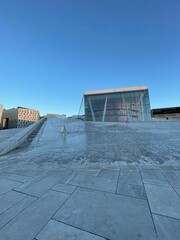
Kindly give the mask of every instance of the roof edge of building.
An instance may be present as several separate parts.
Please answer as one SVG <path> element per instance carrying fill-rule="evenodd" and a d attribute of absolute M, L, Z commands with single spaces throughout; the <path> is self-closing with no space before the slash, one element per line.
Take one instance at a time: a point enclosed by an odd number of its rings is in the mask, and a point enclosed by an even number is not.
<path fill-rule="evenodd" d="M 172 107 L 168 107 L 156 108 L 150 109 L 153 110 L 159 110 L 172 109 L 180 108 L 180 106 L 174 106 Z"/>
<path fill-rule="evenodd" d="M 133 91 L 144 90 L 148 90 L 148 87 L 146 86 L 138 86 L 134 87 L 130 87 L 122 88 L 118 88 L 108 89 L 102 90 L 88 91 L 84 92 L 84 95 L 93 95 L 100 94 L 113 93 L 124 92 Z"/>
<path fill-rule="evenodd" d="M 3 111 L 8 111 L 17 110 L 18 111 L 20 109 L 29 110 L 39 112 L 39 110 L 28 108 L 21 107 L 17 107 L 17 108 L 3 109 Z"/>
<path fill-rule="evenodd" d="M 18 105 L 17 109 L 22 109 L 29 110 L 40 111 L 35 109 L 29 108 L 27 108 L 19 106 Z"/>

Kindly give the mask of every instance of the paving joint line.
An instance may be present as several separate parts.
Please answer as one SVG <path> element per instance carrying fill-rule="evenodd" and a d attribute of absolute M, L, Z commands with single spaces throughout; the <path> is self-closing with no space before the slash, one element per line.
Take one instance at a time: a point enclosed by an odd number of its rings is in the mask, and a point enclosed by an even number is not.
<path fill-rule="evenodd" d="M 153 215 L 157 215 L 163 217 L 176 220 L 180 221 L 180 218 L 173 217 L 161 214 L 152 212 Z"/>
<path fill-rule="evenodd" d="M 74 170 L 69 178 L 70 179 L 66 179 L 68 180 L 64 183 L 66 184 L 70 184 L 79 174 L 84 170 L 79 171 L 81 172 L 79 173 L 77 169 L 75 170 Z"/>
<path fill-rule="evenodd" d="M 35 235 L 35 239 L 36 237 L 45 227 L 51 219 L 53 219 L 54 216 L 61 208 L 74 192 L 76 189 L 72 192 L 72 194 L 70 194 L 60 207 L 57 209 L 50 219 L 48 219 L 48 220 L 38 233 Z M 52 190 L 51 189 L 51 191 L 52 191 Z M 68 195 L 68 194 L 67 193 L 67 195 Z"/>
<path fill-rule="evenodd" d="M 120 172 L 121 170 L 119 162 L 118 163 L 119 167 L 119 171 L 117 181 L 115 194 L 117 194 L 118 187 L 119 183 Z"/>
<path fill-rule="evenodd" d="M 66 194 L 71 195 L 71 193 L 63 192 L 64 191 L 60 191 L 53 189 L 49 189 L 52 191 L 53 191 Z M 77 189 L 77 185 L 76 187 L 73 191 L 73 192 Z M 71 184 L 71 186 L 72 186 L 72 185 Z M 74 187 L 74 186 L 73 185 L 73 187 Z"/>
<path fill-rule="evenodd" d="M 52 218 L 52 220 L 53 220 L 60 223 L 65 224 L 67 226 L 75 228 L 81 231 L 83 231 L 91 234 L 105 239 L 105 240 L 109 240 L 107 237 L 100 235 L 97 234 L 89 231 L 87 230 L 81 229 L 83 228 L 77 227 L 72 225 L 59 220 Z"/>
<path fill-rule="evenodd" d="M 165 174 L 164 174 L 162 170 L 160 170 L 162 175 L 163 175 L 171 186 L 171 187 L 175 192 L 178 196 L 179 197 L 180 197 L 175 188 L 170 182 L 167 178 Z M 172 173 L 177 177 L 173 172 Z M 178 177 L 178 179 L 179 179 L 179 178 Z"/>
<path fill-rule="evenodd" d="M 28 196 L 24 196 L 23 198 L 19 200 L 10 207 L 5 210 L 2 212 L 0 214 L 1 216 L 3 214 L 11 208 L 13 207 L 18 203 L 27 197 Z M 12 191 L 14 190 L 10 190 L 9 192 Z"/>
<path fill-rule="evenodd" d="M 36 199 L 35 198 L 33 202 L 32 200 L 32 204 L 31 202 L 27 207 L 22 210 L 10 220 L 5 224 L 1 227 L 0 228 L 1 230 L 3 228 L 8 224 L 14 219 L 28 208 L 36 201 L 38 200 Z M 27 196 L 22 199 L 22 200 L 27 197 Z M 19 202 L 20 202 L 20 201 L 19 200 Z M 16 205 L 16 204 L 15 203 L 15 205 Z M 9 209 L 10 209 L 10 208 L 9 207 Z"/>
<path fill-rule="evenodd" d="M 134 196 L 130 196 L 125 194 L 119 193 L 115 194 L 115 195 L 119 196 L 117 195 L 128 197 L 137 199 L 142 200 L 147 200 L 147 198 L 142 198 Z"/>
<path fill-rule="evenodd" d="M 74 191 L 70 194 L 69 195 L 65 201 L 63 203 L 53 215 L 51 218 L 55 217 L 54 216 L 62 207 L 67 201 L 74 193 L 76 191 L 77 187 L 76 186 L 76 190 L 75 188 Z M 68 195 L 68 194 L 67 193 L 67 195 Z"/>
<path fill-rule="evenodd" d="M 23 184 L 25 182 L 22 182 L 17 180 L 11 179 L 7 177 L 3 178 L 9 180 Z"/>
<path fill-rule="evenodd" d="M 133 198 L 140 200 L 146 201 L 148 199 L 136 197 L 135 196 L 131 196 L 115 193 L 109 192 L 101 190 L 94 189 L 80 186 L 77 186 L 77 190 L 79 187 L 79 189 L 83 188 L 81 189 L 92 190 L 87 192 L 89 192 L 95 194 L 106 194 L 118 196 L 122 196 L 126 197 Z"/>
<path fill-rule="evenodd" d="M 23 194 L 27 196 L 34 197 L 34 198 L 38 199 L 42 196 L 38 197 L 37 196 L 30 194 L 28 194 L 24 192 L 14 189 L 11 190 L 22 194 Z M 43 195 L 44 195 L 44 194 L 43 193 Z"/>
<path fill-rule="evenodd" d="M 110 192 L 97 189 L 93 188 L 89 188 L 84 186 L 78 185 L 71 185 L 74 186 L 81 188 L 87 189 L 93 191 L 91 192 L 96 191 L 99 192 L 112 194 L 115 195 L 115 192 Z M 96 192 L 94 192 L 94 193 L 95 193 Z"/>
<path fill-rule="evenodd" d="M 147 198 L 146 202 L 147 201 L 148 206 L 150 213 L 151 217 L 155 232 L 157 239 L 158 237 L 158 235 L 155 223 L 153 217 L 152 212 L 150 207 L 150 203 L 149 202 L 147 192 L 146 194 Z M 140 174 L 141 180 L 143 184 L 143 186 L 145 190 L 145 193 L 146 191 L 143 180 L 141 171 L 139 172 Z"/>

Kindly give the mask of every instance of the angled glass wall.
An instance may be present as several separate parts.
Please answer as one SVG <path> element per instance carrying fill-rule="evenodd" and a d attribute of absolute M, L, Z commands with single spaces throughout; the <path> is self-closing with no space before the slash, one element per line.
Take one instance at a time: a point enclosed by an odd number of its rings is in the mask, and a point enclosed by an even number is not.
<path fill-rule="evenodd" d="M 148 89 L 147 90 L 129 91 L 124 92 L 104 93 L 88 95 L 84 95 L 85 109 L 85 115 L 87 121 L 113 122 L 130 122 L 151 121 L 151 117 L 150 104 Z"/>

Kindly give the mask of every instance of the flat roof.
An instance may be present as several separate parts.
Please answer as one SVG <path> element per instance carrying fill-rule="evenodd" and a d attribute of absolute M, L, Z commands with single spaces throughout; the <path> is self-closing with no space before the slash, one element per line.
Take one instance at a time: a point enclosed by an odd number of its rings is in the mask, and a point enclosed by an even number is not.
<path fill-rule="evenodd" d="M 108 89 L 104 90 L 100 90 L 90 91 L 84 92 L 84 95 L 91 95 L 102 94 L 111 93 L 126 92 L 133 91 L 144 90 L 148 90 L 148 87 L 146 86 L 137 86 L 135 87 L 120 88 Z"/>
<path fill-rule="evenodd" d="M 39 111 L 39 110 L 28 108 L 23 107 L 19 106 L 18 105 L 17 109 L 23 109 L 28 110 Z"/>
<path fill-rule="evenodd" d="M 179 106 L 177 107 L 170 107 L 162 108 L 152 109 L 152 111 L 153 115 L 162 114 L 178 113 L 180 113 L 180 107 Z"/>
<path fill-rule="evenodd" d="M 159 110 L 172 109 L 178 109 L 176 108 L 180 109 L 180 106 L 176 106 L 174 107 L 169 107 L 157 108 L 151 109 L 154 110 Z"/>

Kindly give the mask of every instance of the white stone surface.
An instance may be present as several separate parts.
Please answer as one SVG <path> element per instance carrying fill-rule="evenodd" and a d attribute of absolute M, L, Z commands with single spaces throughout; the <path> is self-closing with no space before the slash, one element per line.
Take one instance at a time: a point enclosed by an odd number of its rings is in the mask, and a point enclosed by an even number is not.
<path fill-rule="evenodd" d="M 18 202 L 24 198 L 25 198 L 25 195 L 11 190 L 10 191 L 4 194 L 0 195 L 0 214 L 2 213 L 11 207 Z"/>
<path fill-rule="evenodd" d="M 92 192 L 87 192 L 79 190 L 74 193 L 66 202 L 59 211 L 55 214 L 54 219 L 70 225 L 81 229 L 87 231 L 97 234 L 106 238 L 115 240 L 124 239 L 134 239 L 134 240 L 142 238 L 143 239 L 156 239 L 156 236 L 150 213 L 148 205 L 146 201 L 141 199 L 137 199 L 129 197 L 121 196 L 105 193 L 100 194 Z"/>
<path fill-rule="evenodd" d="M 16 150 L 0 157 L 0 239 L 24 240 L 48 237 L 48 233 L 55 238 L 64 227 L 64 234 L 71 233 L 79 236 L 95 238 L 100 236 L 106 239 L 135 239 L 156 240 L 155 226 L 159 237 L 163 238 L 162 228 L 168 231 L 166 235 L 168 240 L 174 237 L 175 240 L 178 235 L 179 219 L 180 214 L 179 209 L 180 190 L 179 186 L 180 174 L 180 122 L 170 123 L 135 123 L 131 124 L 123 123 L 92 123 L 69 119 L 48 119 L 45 123 L 34 140 L 28 148 Z M 49 224 L 54 219 L 64 222 L 66 227 L 54 224 L 48 232 Z M 60 133 L 60 128 L 64 124 L 67 130 L 66 134 Z M 153 226 L 154 213 L 158 219 L 154 220 Z"/>
<path fill-rule="evenodd" d="M 180 199 L 176 192 L 171 188 L 167 187 L 151 185 L 145 184 L 146 194 L 147 192 L 148 199 L 152 213 L 155 213 L 160 214 L 166 216 L 172 217 L 180 219 Z"/>
<path fill-rule="evenodd" d="M 25 128 L 24 127 L 22 131 L 18 131 L 18 133 L 9 138 L 5 141 L 4 140 L 0 146 L 0 156 L 1 156 L 19 147 L 28 137 L 38 126 L 44 122 L 44 118 L 43 118 L 33 124 Z"/>
<path fill-rule="evenodd" d="M 25 196 L 24 194 L 24 198 L 21 200 L 17 202 L 12 206 L 5 211 L 0 215 L 0 230 L 3 227 L 15 217 L 19 214 L 29 206 L 36 200 L 36 198 L 29 196 Z M 12 201 L 12 198 L 11 199 Z"/>
<path fill-rule="evenodd" d="M 110 192 L 115 193 L 117 184 L 117 180 L 111 179 L 100 178 L 96 178 L 93 176 L 81 174 L 79 175 L 73 179 L 70 183 L 73 185 L 84 187 L 90 188 L 102 191 Z"/>
<path fill-rule="evenodd" d="M 0 182 L 0 195 L 7 192 L 12 189 L 20 185 L 20 183 L 18 182 L 6 179 L 1 179 Z"/>
<path fill-rule="evenodd" d="M 105 169 L 101 169 L 101 170 L 98 175 L 98 177 L 106 178 L 110 178 L 111 180 L 111 178 L 117 180 L 118 179 L 119 171 L 120 170 Z"/>
<path fill-rule="evenodd" d="M 117 193 L 117 194 L 121 194 L 122 195 L 135 197 L 140 198 L 146 199 L 147 198 L 146 193 L 144 186 L 131 184 L 118 184 Z"/>
<path fill-rule="evenodd" d="M 81 240 L 104 240 L 106 239 L 95 235 L 81 230 L 64 224 L 53 220 L 50 220 L 50 221 L 40 233 L 36 238 L 38 239 L 36 240 L 66 240 L 64 239 L 71 240 L 76 240 L 74 239 Z"/>
<path fill-rule="evenodd" d="M 180 236 L 180 220 L 172 218 L 162 216 L 153 214 L 153 218 L 155 223 L 158 236 L 158 239 L 161 240 L 179 240 Z"/>
<path fill-rule="evenodd" d="M 63 192 L 68 194 L 72 194 L 76 188 L 75 186 L 65 184 L 59 183 L 55 185 L 52 189 L 53 190 Z"/>
<path fill-rule="evenodd" d="M 180 180 L 172 171 L 166 170 L 164 171 L 163 172 L 163 173 L 168 182 L 174 187 L 176 188 L 180 188 Z"/>
<path fill-rule="evenodd" d="M 16 129 L 12 129 L 0 130 L 0 143 L 4 142 L 5 141 L 16 134 L 23 130 L 23 128 L 14 128 Z"/>
<path fill-rule="evenodd" d="M 39 232 L 45 225 L 67 198 L 69 196 L 66 194 L 61 193 L 57 192 L 51 191 L 45 195 L 41 198 L 36 201 L 21 213 L 18 215 L 10 222 L 6 225 L 0 231 L 0 235 L 3 240 L 10 240 L 8 239 L 15 240 L 24 240 L 24 239 L 28 240 L 32 240 Z"/>

